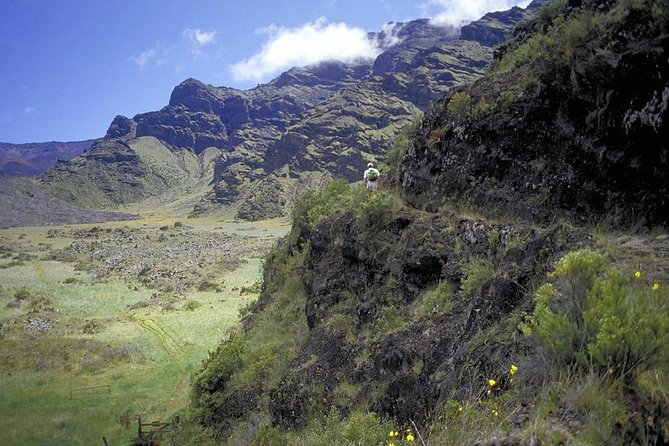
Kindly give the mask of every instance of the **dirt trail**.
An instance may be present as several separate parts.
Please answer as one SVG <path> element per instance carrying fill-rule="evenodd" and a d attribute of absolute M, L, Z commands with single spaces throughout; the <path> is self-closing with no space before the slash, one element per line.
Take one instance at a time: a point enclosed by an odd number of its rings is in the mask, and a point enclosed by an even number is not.
<path fill-rule="evenodd" d="M 616 260 L 618 262 L 631 270 L 636 270 L 640 271 L 651 278 L 665 283 L 669 282 L 669 235 L 665 234 L 658 235 L 628 235 L 613 237 L 609 239 L 611 253 Z"/>
<path fill-rule="evenodd" d="M 172 362 L 178 366 L 180 370 L 180 380 L 176 387 L 180 394 L 185 394 L 187 391 L 187 384 L 188 376 L 185 364 L 181 356 L 184 352 L 181 346 L 173 336 L 166 331 L 154 320 L 147 316 L 136 313 L 130 315 L 131 320 L 137 322 L 140 326 L 148 331 L 156 337 L 162 350 L 165 352 Z M 172 412 L 179 407 L 169 407 L 166 412 Z"/>

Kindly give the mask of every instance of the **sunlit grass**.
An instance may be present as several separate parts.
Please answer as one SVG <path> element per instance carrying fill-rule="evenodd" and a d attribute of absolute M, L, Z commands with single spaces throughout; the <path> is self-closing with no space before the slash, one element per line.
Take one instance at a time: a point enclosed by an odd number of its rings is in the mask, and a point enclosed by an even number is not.
<path fill-rule="evenodd" d="M 239 309 L 258 297 L 242 290 L 260 280 L 262 259 L 256 258 L 244 259 L 236 271 L 220 270 L 214 280 L 222 285 L 219 291 L 199 291 L 195 287 L 184 296 L 176 296 L 172 309 L 166 310 L 159 306 L 131 306 L 150 300 L 155 291 L 117 278 L 98 280 L 86 272 L 75 270 L 75 264 L 46 260 L 49 250 L 70 246 L 72 238 L 47 236 L 50 229 L 68 229 L 73 227 L 60 226 L 41 228 L 16 228 L 0 231 L 0 244 L 9 244 L 35 256 L 19 264 L 0 269 L 0 323 L 11 322 L 3 330 L 4 338 L 0 339 L 0 357 L 7 359 L 0 367 L 0 445 L 101 445 L 103 435 L 111 445 L 127 445 L 137 432 L 136 415 L 141 414 L 148 420 L 168 420 L 188 403 L 191 375 L 207 355 L 237 322 Z M 106 228 L 131 227 L 153 229 L 180 221 L 194 231 L 234 233 L 244 236 L 245 243 L 268 245 L 290 228 L 284 220 L 254 223 L 223 221 L 217 218 L 191 219 L 176 215 L 155 215 L 143 220 L 75 226 L 86 229 L 95 226 Z M 51 321 L 53 327 L 46 333 L 33 332 L 23 328 L 29 319 L 40 316 Z M 30 313 L 32 299 L 45 298 L 53 310 Z M 15 295 L 20 289 L 30 298 L 19 302 Z M 189 300 L 197 303 L 192 310 L 184 307 Z M 0 259 L 0 265 L 9 263 L 12 258 Z M 87 331 L 87 323 L 96 329 Z"/>

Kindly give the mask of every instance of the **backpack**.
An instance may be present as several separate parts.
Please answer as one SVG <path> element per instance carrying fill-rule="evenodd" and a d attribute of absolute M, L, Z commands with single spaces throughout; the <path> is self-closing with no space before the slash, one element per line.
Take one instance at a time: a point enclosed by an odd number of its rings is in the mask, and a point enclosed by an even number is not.
<path fill-rule="evenodd" d="M 379 174 L 377 170 L 372 168 L 373 169 L 370 169 L 367 176 L 367 180 L 370 181 L 377 181 Z"/>

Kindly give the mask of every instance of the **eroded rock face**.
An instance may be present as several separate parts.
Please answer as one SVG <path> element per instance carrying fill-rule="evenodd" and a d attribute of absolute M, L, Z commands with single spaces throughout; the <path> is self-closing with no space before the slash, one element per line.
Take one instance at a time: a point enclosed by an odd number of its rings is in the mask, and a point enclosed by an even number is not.
<path fill-rule="evenodd" d="M 438 215 L 404 208 L 392 213 L 382 213 L 362 220 L 351 212 L 341 212 L 312 228 L 299 228 L 293 246 L 284 246 L 286 254 L 309 246 L 300 274 L 306 293 L 305 313 L 294 317 L 306 318 L 308 330 L 297 356 L 285 369 L 280 380 L 269 389 L 257 385 L 224 395 L 214 422 L 227 424 L 257 410 L 258 401 L 268 400 L 270 420 L 286 429 L 305 426 L 316 407 L 325 413 L 334 408 L 344 414 L 361 404 L 383 416 L 405 424 L 411 419 L 420 425 L 441 402 L 475 395 L 492 372 L 506 369 L 514 356 L 528 348 L 514 338 L 513 322 L 496 337 L 488 330 L 497 326 L 515 310 L 531 307 L 532 296 L 527 291 L 529 284 L 543 278 L 555 259 L 567 250 L 590 244 L 589 236 L 559 225 L 542 230 L 516 224 L 495 224 L 444 214 Z M 438 288 L 450 293 L 451 309 L 420 306 L 426 294 Z M 255 311 L 260 312 L 273 298 L 272 272 L 276 265 L 267 267 L 265 287 Z M 475 265 L 485 260 L 491 262 L 487 273 L 473 285 L 465 283 Z M 337 396 L 343 384 L 359 390 L 351 398 Z M 223 380 L 208 392 L 217 392 L 227 387 Z M 255 323 L 252 315 L 246 322 L 250 328 Z M 245 402 L 243 407 L 238 403 L 243 396 Z"/>
<path fill-rule="evenodd" d="M 126 117 L 121 115 L 117 115 L 114 119 L 110 125 L 108 129 L 105 137 L 106 139 L 121 138 L 132 138 L 136 137 L 136 122 Z"/>
<path fill-rule="evenodd" d="M 482 18 L 462 27 L 460 31 L 460 38 L 464 40 L 472 40 L 480 43 L 485 46 L 494 46 L 503 42 L 508 37 L 508 27 L 513 25 L 525 17 L 526 10 L 515 7 L 508 11 L 491 13 L 487 14 Z M 534 2 L 528 9 L 533 9 L 538 7 L 540 2 Z"/>
<path fill-rule="evenodd" d="M 152 136 L 173 146 L 181 148 L 192 148 L 196 153 L 200 153 L 208 147 L 225 147 L 227 139 L 227 130 L 220 117 L 216 114 L 203 112 L 193 112 L 181 104 L 174 106 L 169 106 L 158 112 L 146 113 L 137 119 L 137 136 Z"/>
<path fill-rule="evenodd" d="M 455 395 L 456 399 L 474 394 L 484 375 L 503 368 L 510 358 L 525 347 L 500 339 L 490 339 L 485 348 L 472 350 L 476 337 L 505 318 L 512 310 L 530 306 L 532 297 L 526 293 L 527 285 L 546 273 L 554 259 L 567 249 L 589 243 L 589 237 L 560 226 L 537 230 L 519 225 L 498 225 L 446 215 L 427 214 L 406 209 L 389 218 L 381 218 L 362 224 L 349 213 L 341 214 L 318 227 L 309 237 L 310 249 L 305 265 L 305 287 L 307 294 L 305 313 L 311 332 L 293 371 L 289 371 L 274 395 L 293 395 L 284 399 L 274 398 L 274 414 L 279 424 L 300 425 L 304 420 L 296 415 L 294 402 L 301 399 L 308 400 L 313 388 L 320 387 L 333 391 L 342 380 L 363 385 L 361 399 L 369 398 L 380 381 L 387 384 L 386 390 L 372 399 L 371 405 L 380 415 L 406 422 L 410 418 L 424 414 Z M 394 307 L 410 312 L 429 290 L 447 282 L 452 293 L 453 310 L 439 316 L 432 313 L 423 318 L 407 313 L 396 319 L 388 318 Z M 492 262 L 489 274 L 470 290 L 463 285 L 477 259 L 487 259 Z M 480 380 L 464 379 L 462 370 L 475 364 Z M 318 356 L 314 364 L 306 366 L 299 361 Z M 383 325 L 389 320 L 400 325 L 394 328 Z M 332 339 L 331 347 L 317 339 Z M 345 327 L 332 321 L 346 321 Z"/>
<path fill-rule="evenodd" d="M 605 32 L 594 31 L 568 45 L 573 56 L 569 64 L 565 64 L 562 49 L 556 51 L 542 63 L 520 65 L 511 70 L 502 68 L 505 62 L 498 62 L 498 68 L 466 90 L 441 102 L 430 111 L 404 159 L 402 178 L 403 187 L 412 203 L 430 209 L 453 200 L 467 202 L 484 209 L 491 209 L 546 223 L 564 215 L 579 222 L 606 221 L 613 225 L 666 224 L 669 220 L 669 149 L 668 142 L 669 86 L 665 74 L 668 66 L 669 40 L 661 22 L 647 8 L 632 11 L 622 20 L 610 23 Z M 530 23 L 518 31 L 517 41 L 502 48 L 500 54 L 512 52 L 528 38 L 527 29 L 542 29 L 542 24 Z M 545 39 L 558 39 L 549 32 Z M 605 2 L 600 11 L 611 6 Z M 563 40 L 551 40 L 565 46 Z"/>

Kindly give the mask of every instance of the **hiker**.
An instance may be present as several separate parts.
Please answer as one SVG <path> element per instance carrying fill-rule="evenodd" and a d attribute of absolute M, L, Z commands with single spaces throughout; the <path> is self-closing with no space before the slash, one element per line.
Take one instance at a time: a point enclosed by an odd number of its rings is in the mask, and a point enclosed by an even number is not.
<path fill-rule="evenodd" d="M 371 162 L 367 164 L 367 170 L 364 171 L 363 179 L 365 183 L 365 187 L 369 190 L 374 193 L 378 192 L 379 188 L 380 180 L 380 174 L 378 170 L 374 166 Z"/>

